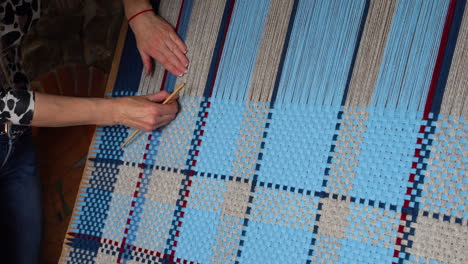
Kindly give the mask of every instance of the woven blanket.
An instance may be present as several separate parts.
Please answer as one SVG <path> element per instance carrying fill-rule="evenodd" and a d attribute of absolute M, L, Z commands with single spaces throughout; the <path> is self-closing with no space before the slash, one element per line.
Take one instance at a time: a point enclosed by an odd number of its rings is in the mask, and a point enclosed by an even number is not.
<path fill-rule="evenodd" d="M 468 8 L 465 0 L 290 0 L 162 0 L 156 4 L 159 14 L 173 25 L 188 47 L 191 64 L 187 75 L 177 79 L 158 65 L 151 76 L 142 75 L 142 65 L 132 32 L 127 33 L 112 96 L 142 95 L 163 90 L 171 91 L 184 81 L 187 85 L 180 94 L 181 109 L 176 119 L 168 126 L 140 136 L 124 149 L 119 148 L 133 130 L 123 126 L 99 127 L 96 133 L 59 263 L 454 263 L 468 263 Z"/>

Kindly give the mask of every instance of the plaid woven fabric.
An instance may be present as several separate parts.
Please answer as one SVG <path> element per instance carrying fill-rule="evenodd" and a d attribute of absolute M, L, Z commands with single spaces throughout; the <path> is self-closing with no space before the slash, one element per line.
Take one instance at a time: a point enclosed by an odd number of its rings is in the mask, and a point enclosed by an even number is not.
<path fill-rule="evenodd" d="M 182 82 L 188 83 L 180 95 L 181 110 L 176 120 L 166 127 L 141 136 L 123 150 L 119 147 L 133 131 L 123 126 L 100 127 L 97 131 L 64 247 L 60 263 L 421 263 L 468 263 L 468 142 L 468 8 L 465 1 L 445 0 L 405 1 L 367 0 L 256 0 L 164 0 L 157 4 L 160 14 L 172 23 L 189 48 L 190 69 L 186 77 L 176 78 L 157 65 L 154 74 L 148 77 L 142 75 L 142 66 L 132 33 L 128 33 L 112 97 L 152 93 L 162 89 L 171 91 Z"/>

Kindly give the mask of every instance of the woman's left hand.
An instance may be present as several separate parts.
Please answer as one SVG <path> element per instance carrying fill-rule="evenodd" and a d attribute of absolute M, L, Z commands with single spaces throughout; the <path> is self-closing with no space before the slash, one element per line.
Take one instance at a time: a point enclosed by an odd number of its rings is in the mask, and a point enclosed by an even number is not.
<path fill-rule="evenodd" d="M 145 12 L 132 19 L 130 25 L 136 37 L 137 47 L 140 53 L 147 75 L 151 72 L 152 68 L 151 58 L 153 58 L 160 63 L 163 67 L 176 76 L 181 76 L 187 72 L 189 62 L 186 56 L 187 51 L 187 47 L 174 30 L 165 20 L 151 12 Z"/>

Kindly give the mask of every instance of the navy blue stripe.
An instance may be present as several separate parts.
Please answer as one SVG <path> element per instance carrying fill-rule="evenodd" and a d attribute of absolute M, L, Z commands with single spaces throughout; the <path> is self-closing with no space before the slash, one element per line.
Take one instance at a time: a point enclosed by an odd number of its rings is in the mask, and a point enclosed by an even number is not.
<path fill-rule="evenodd" d="M 157 14 L 159 9 L 160 4 L 160 0 L 151 0 L 150 2 L 152 6 L 152 7 L 155 11 Z"/>
<path fill-rule="evenodd" d="M 400 245 L 398 263 L 405 263 L 411 258 L 411 254 L 407 249 L 412 247 L 413 242 L 411 239 L 414 235 L 416 227 L 413 224 L 418 222 L 420 207 L 420 198 L 422 195 L 427 167 L 427 161 L 431 156 L 431 151 L 434 141 L 431 139 L 435 133 L 436 129 L 436 123 L 446 85 L 448 74 L 452 60 L 462 16 L 466 4 L 465 0 L 460 1 L 456 1 L 448 37 L 442 60 L 442 64 L 440 73 L 434 93 L 432 104 L 430 111 L 436 114 L 432 117 L 429 115 L 427 122 L 426 129 L 422 137 L 417 137 L 428 141 L 422 143 L 419 149 L 421 154 L 418 158 L 413 184 L 408 207 L 403 206 L 401 210 L 403 214 L 404 212 L 413 216 L 404 222 L 404 226 L 406 229 L 403 233 L 403 241 L 395 245 Z M 450 12 L 450 8 L 453 1 L 450 1 L 447 16 L 449 20 Z M 422 215 L 427 218 L 423 210 Z M 431 103 L 429 99 L 426 103 Z M 441 45 L 444 44 L 442 40 Z M 430 91 L 428 96 L 430 98 Z"/>
<path fill-rule="evenodd" d="M 270 182 L 260 181 L 254 176 L 253 180 L 245 178 L 235 176 L 227 175 L 205 172 L 194 171 L 194 176 L 205 178 L 220 180 L 228 182 L 241 182 L 247 184 L 251 183 L 251 186 L 257 186 L 268 189 L 275 190 L 280 190 L 286 192 L 294 193 L 307 196 L 313 196 L 319 198 L 327 198 L 337 200 L 345 200 L 349 199 L 350 203 L 361 204 L 372 207 L 397 212 L 398 206 L 395 204 L 388 203 L 370 199 L 343 195 L 334 193 L 330 193 L 325 191 L 317 191 L 305 189 L 297 187 L 278 184 Z M 255 192 L 252 189 L 251 192 Z M 410 214 L 415 212 L 409 212 Z"/>
<path fill-rule="evenodd" d="M 137 92 L 139 85 L 142 71 L 143 67 L 142 61 L 140 55 L 136 46 L 136 42 L 135 37 L 131 29 L 129 27 L 128 29 L 125 42 L 122 53 L 117 76 L 114 86 L 113 92 L 119 92 L 123 91 L 132 92 Z"/>
<path fill-rule="evenodd" d="M 349 69 L 346 85 L 343 94 L 341 102 L 341 106 L 344 106 L 346 101 L 353 72 L 354 71 L 356 58 L 358 53 L 365 25 L 368 15 L 370 3 L 370 0 L 366 0 L 365 6 L 362 14 L 360 26 L 356 40 L 355 47 L 352 60 Z M 326 189 L 328 184 L 328 179 L 333 159 L 333 155 L 341 126 L 341 122 L 343 114 L 343 110 L 339 110 L 337 114 L 337 122 L 335 126 L 335 132 L 332 138 L 332 143 L 330 147 L 330 153 L 327 159 L 327 166 L 324 172 L 324 176 L 322 184 L 322 191 L 319 193 L 326 193 Z M 310 257 L 313 255 L 317 241 L 316 238 L 311 239 L 310 247 L 308 252 Z M 319 226 L 319 219 L 318 217 L 314 223 L 314 234 L 318 234 Z M 317 213 L 317 215 L 320 215 L 322 204 L 323 203 L 319 202 Z M 372 204 L 372 206 L 377 206 L 374 200 L 369 200 L 369 205 Z M 360 204 L 364 204 L 365 199 L 359 199 Z M 395 209 L 396 211 L 396 206 L 390 205 L 390 209 Z M 354 202 L 356 198 L 351 197 L 351 201 Z M 312 262 L 309 260 L 305 263 L 309 264 Z M 380 202 L 378 207 L 383 206 Z M 326 198 L 325 196 L 320 198 Z M 385 208 L 385 203 L 383 205 Z"/>
<path fill-rule="evenodd" d="M 341 106 L 344 106 L 346 101 L 353 72 L 355 67 L 355 63 L 358 52 L 368 14 L 370 4 L 370 0 L 366 0 L 364 8 L 361 19 L 360 28 L 356 40 L 355 47 L 352 60 L 350 66 L 346 85 L 343 94 L 341 102 Z M 337 122 L 335 126 L 335 132 L 332 138 L 332 143 L 330 147 L 330 153 L 327 160 L 328 167 L 324 170 L 324 179 L 321 187 L 325 190 L 327 186 L 328 182 L 328 178 L 333 158 L 333 154 L 335 150 L 337 140 L 339 136 L 339 131 L 341 127 L 341 122 L 343 114 L 343 108 L 337 114 Z"/>
<path fill-rule="evenodd" d="M 95 263 L 93 259 L 97 256 L 97 252 L 102 245 L 99 241 L 90 240 L 85 238 L 68 238 L 66 244 L 74 249 L 71 251 L 80 250 L 79 252 L 73 253 L 68 256 L 73 256 L 72 260 L 67 261 L 67 263 Z"/>
<path fill-rule="evenodd" d="M 107 158 L 103 158 L 98 156 L 99 157 L 93 158 L 89 158 L 90 161 L 97 163 L 105 163 L 120 166 L 118 165 L 123 165 L 125 162 L 121 160 L 112 158 L 111 159 Z M 129 165 L 135 167 L 140 165 L 132 161 L 132 163 L 129 163 Z"/>
<path fill-rule="evenodd" d="M 282 73 L 286 56 L 291 36 L 292 29 L 295 22 L 299 0 L 295 0 L 291 12 L 288 28 L 283 47 L 283 49 L 277 73 L 273 91 L 270 103 L 270 108 L 273 108 L 274 104 L 276 100 Z"/>
<path fill-rule="evenodd" d="M 444 56 L 441 71 L 434 96 L 433 103 L 431 108 L 431 112 L 434 113 L 435 117 L 439 114 L 449 74 L 453 58 L 460 29 L 467 0 L 459 0 L 456 4 L 455 11 L 449 35 L 449 37 Z"/>
<path fill-rule="evenodd" d="M 348 75 L 345 89 L 343 95 L 341 103 L 342 106 L 344 106 L 346 101 L 352 76 L 355 66 L 355 64 L 361 41 L 364 29 L 366 23 L 369 10 L 370 2 L 370 0 L 366 0 L 366 2 L 361 20 L 361 22 L 359 32 L 356 40 L 355 49 L 351 63 L 350 68 Z"/>
<path fill-rule="evenodd" d="M 115 149 L 123 143 L 126 137 L 116 137 L 112 136 L 116 131 L 120 132 L 123 128 L 113 127 L 103 127 L 103 135 L 100 136 L 101 144 L 99 144 L 97 154 L 95 160 L 100 162 L 94 164 L 89 181 L 90 187 L 82 189 L 89 196 L 84 199 L 81 211 L 79 214 L 79 223 L 76 228 L 76 233 L 89 234 L 93 234 L 94 236 L 101 237 L 106 222 L 107 216 L 106 212 L 110 209 L 112 197 L 112 193 L 120 171 L 120 164 L 116 164 L 113 160 L 119 160 L 123 155 L 123 151 Z M 98 247 L 89 247 L 87 254 L 97 254 Z M 111 151 L 115 153 L 111 155 L 105 154 Z M 98 206 L 101 210 L 99 212 L 95 211 Z M 101 202 L 96 202 L 97 197 Z M 98 196 L 91 199 L 90 196 Z M 109 165 L 117 165 L 115 167 Z"/>
<path fill-rule="evenodd" d="M 270 108 L 273 108 L 274 104 L 276 100 L 280 82 L 285 60 L 291 37 L 292 30 L 295 22 L 299 0 L 295 0 L 292 7 L 289 22 L 287 31 L 284 42 L 280 61 L 277 72 L 271 100 L 270 101 Z M 254 196 L 255 190 L 258 180 L 258 175 L 257 173 L 260 169 L 260 164 L 256 163 L 256 172 L 253 178 L 251 186 L 251 194 L 249 198 L 249 203 L 246 210 L 246 214 L 250 215 L 251 206 Z M 246 236 L 247 230 L 244 229 L 247 224 L 249 219 L 245 218 L 244 220 L 245 224 L 238 247 L 237 255 L 235 263 L 237 264 L 239 263 L 239 259 L 242 255 L 242 253 L 244 242 L 243 238 Z M 265 124 L 264 130 L 265 132 L 263 142 L 262 140 L 262 145 L 265 144 L 268 133 L 267 132 L 269 120 Z M 271 119 L 273 113 L 270 112 L 268 118 Z M 259 153 L 260 156 L 262 154 L 262 150 Z"/>
<path fill-rule="evenodd" d="M 415 193 L 410 195 L 410 202 L 413 203 L 412 207 L 410 203 L 409 207 L 402 207 L 401 212 L 412 216 L 410 220 L 405 221 L 405 227 L 410 231 L 405 231 L 403 234 L 403 240 L 408 243 L 401 243 L 400 254 L 402 255 L 399 259 L 398 263 L 403 263 L 410 259 L 411 253 L 406 250 L 412 247 L 412 243 L 411 236 L 414 236 L 415 228 L 413 224 L 418 222 L 418 219 L 422 212 L 423 217 L 424 215 L 424 211 L 420 210 L 420 198 L 422 195 L 423 190 L 423 186 L 425 182 L 425 178 L 427 167 L 427 160 L 429 160 L 433 143 L 433 140 L 429 140 L 431 139 L 435 133 L 436 120 L 429 118 L 427 127 L 432 128 L 425 132 L 424 131 L 423 139 L 428 139 L 426 143 L 421 145 L 420 149 L 423 154 L 418 158 L 417 167 L 415 174 L 415 179 L 412 188 Z"/>
<path fill-rule="evenodd" d="M 182 204 L 184 203 L 186 197 L 185 192 L 189 188 L 188 183 L 191 179 L 190 173 L 193 169 L 192 163 L 195 159 L 195 153 L 198 148 L 196 142 L 198 137 L 198 133 L 202 128 L 202 124 L 205 120 L 204 114 L 207 108 L 206 108 L 209 98 L 205 97 L 200 104 L 200 110 L 198 115 L 199 119 L 193 133 L 194 139 L 193 137 L 191 147 L 188 153 L 188 158 L 186 162 L 187 168 L 181 171 L 185 176 L 181 183 L 181 188 L 179 191 L 179 197 L 176 202 L 176 208 L 173 214 L 174 217 L 171 223 L 171 227 L 168 233 L 168 237 L 166 241 L 166 246 L 164 250 L 164 254 L 170 259 L 175 246 L 173 244 L 176 239 L 175 235 L 178 230 L 178 223 L 182 217 L 179 215 L 183 210 Z"/>
<path fill-rule="evenodd" d="M 207 80 L 204 91 L 204 96 L 209 97 L 211 93 L 211 87 L 213 87 L 218 66 L 218 62 L 221 56 L 222 56 L 221 52 L 223 41 L 227 33 L 229 27 L 228 26 L 229 15 L 232 7 L 235 0 L 227 0 L 225 6 L 221 22 L 218 33 L 218 35 L 214 50 L 213 55 L 211 62 Z"/>

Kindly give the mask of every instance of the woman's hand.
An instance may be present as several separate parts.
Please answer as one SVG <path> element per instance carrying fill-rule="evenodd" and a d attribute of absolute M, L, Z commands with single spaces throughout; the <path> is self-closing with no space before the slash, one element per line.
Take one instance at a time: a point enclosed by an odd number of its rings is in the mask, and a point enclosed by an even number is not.
<path fill-rule="evenodd" d="M 151 58 L 153 58 L 171 73 L 177 76 L 181 76 L 187 72 L 189 62 L 185 54 L 187 53 L 187 47 L 174 30 L 165 20 L 151 12 L 144 12 L 133 18 L 130 22 L 130 26 L 135 34 L 138 49 L 142 58 L 145 69 L 147 75 L 151 72 L 152 68 Z M 141 11 L 151 7 L 147 1 L 137 0 L 125 0 L 125 6 L 127 19 Z"/>
<path fill-rule="evenodd" d="M 60 96 L 44 94 L 37 92 L 35 94 L 35 108 L 32 122 L 32 126 L 56 127 L 76 125 L 94 124 L 99 125 L 113 125 L 120 124 L 144 131 L 150 131 L 167 124 L 175 118 L 178 111 L 178 105 L 176 96 L 163 106 L 162 102 L 170 95 L 165 91 L 161 92 L 144 96 L 135 96 L 109 99 L 95 98 L 84 98 Z"/>
<path fill-rule="evenodd" d="M 160 104 L 170 95 L 165 90 L 161 92 L 144 96 L 137 96 L 118 98 L 114 99 L 114 104 L 113 108 L 115 124 L 120 124 L 147 132 L 151 131 L 159 127 L 166 125 L 175 119 L 178 109 L 177 96 L 166 104 Z"/>

